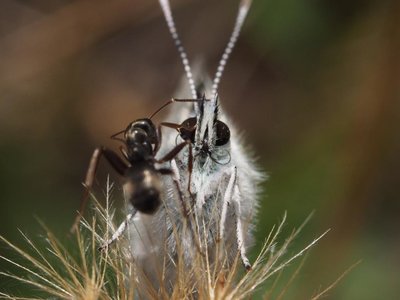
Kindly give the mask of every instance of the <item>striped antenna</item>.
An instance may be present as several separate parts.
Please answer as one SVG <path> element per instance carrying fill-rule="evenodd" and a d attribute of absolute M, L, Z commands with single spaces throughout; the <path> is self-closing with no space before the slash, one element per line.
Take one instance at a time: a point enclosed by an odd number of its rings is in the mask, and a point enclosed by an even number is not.
<path fill-rule="evenodd" d="M 218 87 L 224 70 L 228 59 L 236 43 L 240 33 L 242 27 L 252 2 L 251 0 L 241 0 L 238 13 L 236 19 L 235 25 L 233 31 L 231 35 L 228 43 L 225 49 L 216 72 L 213 82 L 212 89 L 212 95 L 213 95 L 212 99 L 215 99 L 217 92 Z"/>
<path fill-rule="evenodd" d="M 165 19 L 167 23 L 169 30 L 174 41 L 181 58 L 186 74 L 192 95 L 193 99 L 197 99 L 197 95 L 195 85 L 188 58 L 184 48 L 180 39 L 178 35 L 174 20 L 172 14 L 170 5 L 169 0 L 159 0 L 159 2 L 163 11 Z"/>

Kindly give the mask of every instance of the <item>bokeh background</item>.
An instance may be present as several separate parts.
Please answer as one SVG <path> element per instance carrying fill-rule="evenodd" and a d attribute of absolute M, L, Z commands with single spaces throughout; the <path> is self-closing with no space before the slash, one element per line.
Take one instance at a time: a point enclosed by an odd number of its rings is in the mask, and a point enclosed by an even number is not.
<path fill-rule="evenodd" d="M 267 0 L 255 0 L 241 37 L 228 65 L 220 86 L 221 103 L 243 132 L 247 141 L 259 158 L 259 164 L 271 177 L 265 184 L 258 224 L 256 251 L 273 225 L 288 213 L 287 232 L 299 225 L 314 210 L 315 215 L 292 246 L 293 253 L 328 228 L 333 229 L 309 254 L 304 267 L 286 294 L 286 299 L 305 299 L 337 279 L 345 270 L 359 260 L 363 261 L 329 293 L 327 299 L 397 299 L 400 295 L 400 205 L 398 189 L 400 182 L 400 1 L 394 0 Z M 39 218 L 58 235 L 63 236 L 71 224 L 82 193 L 82 182 L 92 149 L 100 143 L 116 149 L 116 145 L 108 137 L 136 118 L 147 116 L 172 96 L 183 73 L 182 66 L 156 1 L 142 0 L 22 0 L 1 0 L 0 5 L 0 234 L 19 244 L 22 240 L 17 228 L 36 239 L 42 231 L 35 217 Z M 179 31 L 190 58 L 203 57 L 209 72 L 213 74 L 233 26 L 238 1 L 179 0 L 171 1 Z M 115 175 L 104 162 L 100 167 L 98 191 L 104 186 L 104 175 L 109 172 L 117 182 Z M 20 290 L 19 285 L 9 280 L 0 279 L 0 290 Z M 0 254 L 12 256 L 5 246 L 0 245 Z M 0 262 L 1 270 L 10 269 L 10 265 Z M 291 273 L 297 265 L 293 265 L 286 273 Z M 287 283 L 284 275 L 280 285 Z"/>

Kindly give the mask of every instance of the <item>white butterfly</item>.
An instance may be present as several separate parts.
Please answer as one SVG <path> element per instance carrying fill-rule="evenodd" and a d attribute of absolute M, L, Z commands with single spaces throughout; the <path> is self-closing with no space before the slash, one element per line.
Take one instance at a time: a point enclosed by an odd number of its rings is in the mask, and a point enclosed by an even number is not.
<path fill-rule="evenodd" d="M 229 56 L 233 49 L 252 1 L 241 1 L 234 29 L 229 42 L 223 54 L 214 79 L 212 82 L 202 75 L 199 67 L 192 73 L 186 53 L 178 36 L 168 0 L 159 0 L 170 31 L 183 63 L 192 98 L 196 99 L 203 95 L 212 99 L 189 104 L 175 104 L 167 118 L 168 122 L 163 125 L 177 129 L 179 137 L 170 129 L 163 130 L 163 140 L 159 155 L 161 156 L 176 145 L 178 138 L 190 142 L 190 146 L 180 153 L 171 164 L 181 191 L 184 203 L 180 203 L 176 188 L 171 180 L 166 179 L 167 189 L 163 207 L 153 216 L 137 214 L 130 231 L 131 245 L 134 257 L 144 269 L 144 273 L 155 282 L 160 274 L 159 268 L 165 263 L 165 255 L 171 260 L 164 271 L 172 280 L 176 261 L 182 254 L 187 265 L 193 257 L 194 252 L 207 249 L 209 258 L 212 262 L 222 258 L 228 264 L 232 262 L 238 252 L 246 269 L 250 269 L 251 265 L 246 253 L 252 239 L 252 231 L 258 207 L 259 184 L 265 177 L 256 167 L 253 160 L 245 149 L 238 133 L 220 106 L 217 92 L 220 79 Z M 186 219 L 182 215 L 182 204 L 189 215 L 191 230 L 184 230 Z M 223 252 L 219 252 L 219 258 L 214 255 L 219 244 L 223 245 Z M 178 95 L 184 98 L 189 95 Z"/>
<path fill-rule="evenodd" d="M 140 270 L 139 279 L 142 274 L 143 282 L 151 282 L 154 288 L 163 285 L 173 284 L 178 262 L 180 258 L 189 267 L 197 254 L 206 254 L 210 265 L 218 263 L 231 265 L 238 252 L 245 268 L 250 269 L 251 265 L 247 255 L 247 248 L 251 245 L 254 222 L 257 213 L 259 185 L 265 177 L 256 167 L 252 158 L 244 147 L 238 133 L 220 106 L 217 90 L 226 63 L 239 35 L 242 26 L 251 4 L 249 0 L 241 0 L 234 29 L 218 67 L 213 81 L 203 77 L 200 66 L 192 73 L 188 58 L 177 33 L 168 0 L 159 0 L 170 31 L 183 63 L 192 99 L 204 97 L 204 101 L 175 104 L 163 125 L 174 129 L 164 129 L 162 143 L 158 156 L 162 156 L 182 141 L 187 141 L 188 146 L 175 157 L 168 166 L 174 171 L 174 179 L 165 177 L 164 184 L 164 203 L 154 215 L 136 213 L 132 222 L 128 222 L 131 250 L 137 266 Z M 185 98 L 191 98 L 187 94 L 176 95 Z"/>

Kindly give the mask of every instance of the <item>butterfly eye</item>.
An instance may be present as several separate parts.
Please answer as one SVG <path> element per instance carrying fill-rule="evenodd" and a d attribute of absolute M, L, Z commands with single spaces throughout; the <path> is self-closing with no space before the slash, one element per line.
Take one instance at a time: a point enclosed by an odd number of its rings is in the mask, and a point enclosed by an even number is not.
<path fill-rule="evenodd" d="M 216 123 L 216 146 L 222 146 L 228 143 L 230 139 L 230 130 L 228 126 L 224 123 L 223 122 L 218 120 Z"/>
<path fill-rule="evenodd" d="M 179 128 L 179 133 L 183 140 L 189 140 L 193 143 L 194 143 L 196 128 L 197 121 L 196 117 L 191 117 L 193 118 L 189 118 L 182 122 L 182 123 Z"/>

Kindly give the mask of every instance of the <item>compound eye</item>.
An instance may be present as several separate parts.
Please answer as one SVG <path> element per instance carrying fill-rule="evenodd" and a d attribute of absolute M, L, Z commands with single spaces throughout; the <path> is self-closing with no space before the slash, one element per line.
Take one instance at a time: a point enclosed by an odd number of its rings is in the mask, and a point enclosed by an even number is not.
<path fill-rule="evenodd" d="M 189 118 L 182 122 L 182 123 L 178 130 L 179 130 L 180 135 L 183 140 L 190 140 L 193 144 L 194 142 L 196 130 L 197 121 L 196 117 L 191 117 L 193 118 Z"/>
<path fill-rule="evenodd" d="M 230 139 L 230 130 L 228 126 L 224 123 L 221 121 L 217 120 L 216 125 L 216 146 L 222 146 L 228 143 Z"/>

